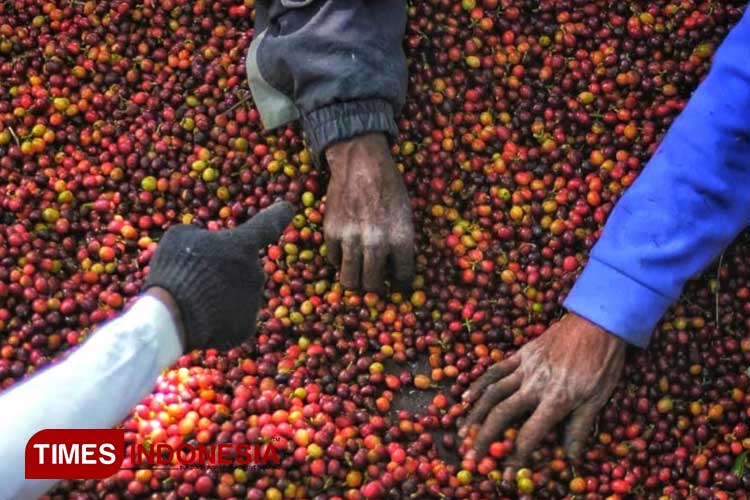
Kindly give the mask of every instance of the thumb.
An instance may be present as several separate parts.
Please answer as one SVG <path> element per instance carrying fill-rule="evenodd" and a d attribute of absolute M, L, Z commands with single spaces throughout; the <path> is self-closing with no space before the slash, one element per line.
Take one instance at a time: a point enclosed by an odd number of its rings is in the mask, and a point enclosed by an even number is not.
<path fill-rule="evenodd" d="M 578 457 L 581 453 L 592 430 L 599 411 L 602 407 L 604 403 L 590 401 L 585 403 L 576 409 L 571 416 L 566 430 L 565 441 L 565 447 L 567 455 L 572 458 Z"/>
<path fill-rule="evenodd" d="M 260 248 L 265 247 L 277 241 L 282 232 L 291 221 L 294 211 L 293 207 L 290 203 L 283 201 L 274 204 L 261 211 L 249 220 L 235 229 L 237 233 L 243 240 Z"/>

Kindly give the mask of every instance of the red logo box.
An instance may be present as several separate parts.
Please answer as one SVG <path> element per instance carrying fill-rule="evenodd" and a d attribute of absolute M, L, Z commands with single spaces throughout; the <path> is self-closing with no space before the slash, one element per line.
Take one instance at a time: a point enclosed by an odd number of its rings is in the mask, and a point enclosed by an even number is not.
<path fill-rule="evenodd" d="M 45 429 L 34 434 L 25 446 L 25 479 L 101 479 L 109 477 L 118 471 L 124 459 L 124 429 Z"/>

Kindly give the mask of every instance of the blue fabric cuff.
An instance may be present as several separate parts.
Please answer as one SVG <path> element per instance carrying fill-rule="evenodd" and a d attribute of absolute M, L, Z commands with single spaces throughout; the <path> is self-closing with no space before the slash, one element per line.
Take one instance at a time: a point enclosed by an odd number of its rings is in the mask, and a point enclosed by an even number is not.
<path fill-rule="evenodd" d="M 648 345 L 653 329 L 673 300 L 631 278 L 601 261 L 591 258 L 564 302 L 564 306 L 569 310 L 582 316 L 629 343 L 641 347 Z"/>

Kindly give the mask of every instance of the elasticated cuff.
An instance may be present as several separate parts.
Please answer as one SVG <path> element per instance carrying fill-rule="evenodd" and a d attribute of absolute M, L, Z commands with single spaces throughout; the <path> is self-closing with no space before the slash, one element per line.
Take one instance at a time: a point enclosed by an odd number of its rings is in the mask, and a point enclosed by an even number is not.
<path fill-rule="evenodd" d="M 393 108 L 388 101 L 377 99 L 370 99 L 337 103 L 316 110 L 303 116 L 302 122 L 308 145 L 316 162 L 320 165 L 325 149 L 331 144 L 370 132 L 382 132 L 388 134 L 392 140 L 398 133 L 397 125 L 395 121 Z"/>
<path fill-rule="evenodd" d="M 648 345 L 653 329 L 672 301 L 671 299 L 598 260 L 591 258 L 564 302 L 566 308 L 582 316 L 629 343 L 641 347 Z"/>

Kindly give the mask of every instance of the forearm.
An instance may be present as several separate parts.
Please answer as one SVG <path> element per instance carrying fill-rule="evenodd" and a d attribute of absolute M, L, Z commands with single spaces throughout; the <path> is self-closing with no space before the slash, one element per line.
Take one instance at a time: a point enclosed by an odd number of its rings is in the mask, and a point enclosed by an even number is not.
<path fill-rule="evenodd" d="M 616 206 L 599 241 L 591 253 L 591 260 L 566 300 L 567 307 L 633 344 L 645 346 L 656 323 L 666 309 L 680 294 L 684 283 L 716 257 L 748 223 L 750 216 L 750 67 L 747 63 L 747 52 L 750 48 L 750 13 L 746 13 L 716 53 L 711 71 L 669 131 L 661 146 L 638 179 Z"/>
<path fill-rule="evenodd" d="M 52 486 L 55 481 L 40 480 L 24 481 L 24 451 L 26 442 L 37 431 L 48 428 L 108 428 L 118 424 L 137 403 L 152 390 L 157 376 L 178 358 L 182 351 L 178 322 L 174 310 L 164 303 L 171 300 L 158 290 L 142 297 L 123 315 L 106 324 L 65 360 L 43 371 L 0 396 L 0 426 L 3 430 L 3 444 L 0 448 L 0 498 L 36 498 Z"/>

